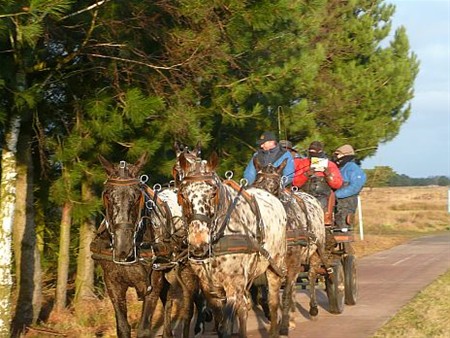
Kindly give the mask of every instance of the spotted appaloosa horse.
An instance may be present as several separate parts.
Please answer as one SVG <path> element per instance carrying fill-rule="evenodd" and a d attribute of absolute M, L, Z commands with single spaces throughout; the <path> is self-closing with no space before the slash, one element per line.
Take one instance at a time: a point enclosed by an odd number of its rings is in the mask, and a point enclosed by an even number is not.
<path fill-rule="evenodd" d="M 245 191 L 241 188 L 235 189 L 230 182 L 222 182 L 215 172 L 219 159 L 214 152 L 208 161 L 191 160 L 183 153 L 177 158 L 184 177 L 179 186 L 179 199 L 188 227 L 188 241 L 191 267 L 199 278 L 200 285 L 215 313 L 215 318 L 219 320 L 217 329 L 220 337 L 231 337 L 234 317 L 236 313 L 239 321 L 239 337 L 246 337 L 249 304 L 248 289 L 256 277 L 266 273 L 269 287 L 269 302 L 271 318 L 270 336 L 274 337 L 278 336 L 278 324 L 279 292 L 284 274 L 285 266 L 286 241 L 285 237 L 286 213 L 281 203 L 275 196 L 261 189 L 252 188 Z"/>
<path fill-rule="evenodd" d="M 308 194 L 301 192 L 288 191 L 282 188 L 282 173 L 286 163 L 286 159 L 278 168 L 270 164 L 262 168 L 257 159 L 255 158 L 254 163 L 257 174 L 255 181 L 252 186 L 267 190 L 279 198 L 285 208 L 287 216 L 287 225 L 286 229 L 287 235 L 287 252 L 286 259 L 287 271 L 283 293 L 282 318 L 280 328 L 280 335 L 288 335 L 290 311 L 295 309 L 294 302 L 294 292 L 298 274 L 308 267 L 308 275 L 310 291 L 310 308 L 309 312 L 312 319 L 316 318 L 318 311 L 315 288 L 317 277 L 322 265 L 328 265 L 324 254 L 325 237 L 324 214 L 319 202 L 316 198 Z"/>
<path fill-rule="evenodd" d="M 103 269 L 105 285 L 115 311 L 117 336 L 121 338 L 131 337 L 131 330 L 127 318 L 127 310 L 126 293 L 129 288 L 135 288 L 140 299 L 144 301 L 137 337 L 151 337 L 151 319 L 159 297 L 166 306 L 163 337 L 172 337 L 171 306 L 177 285 L 183 288 L 183 311 L 180 317 L 184 322 L 183 337 L 189 337 L 189 324 L 193 314 L 192 301 L 193 291 L 198 289 L 198 282 L 189 266 L 181 263 L 184 249 L 184 258 L 186 262 L 186 231 L 181 219 L 181 209 L 176 202 L 177 196 L 175 192 L 167 191 L 159 192 L 151 189 L 138 179 L 138 174 L 147 160 L 147 154 L 143 154 L 133 166 L 122 161 L 119 166 L 114 165 L 100 155 L 99 158 L 108 176 L 103 193 L 103 200 L 106 212 L 104 221 L 105 229 L 100 232 L 90 249 L 94 252 L 93 258 L 97 260 Z M 168 285 L 167 280 L 171 283 L 167 303 L 166 298 Z M 156 254 L 149 257 L 144 254 L 145 248 L 149 252 Z M 162 256 L 166 269 L 160 269 Z M 159 268 L 155 270 L 155 264 L 159 264 Z"/>

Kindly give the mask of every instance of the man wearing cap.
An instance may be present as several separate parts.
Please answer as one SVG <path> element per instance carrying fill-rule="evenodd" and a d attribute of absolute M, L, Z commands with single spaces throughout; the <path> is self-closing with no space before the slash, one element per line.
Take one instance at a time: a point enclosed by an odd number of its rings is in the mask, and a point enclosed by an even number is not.
<path fill-rule="evenodd" d="M 341 174 L 336 164 L 329 160 L 328 160 L 322 143 L 318 141 L 313 141 L 308 148 L 308 157 L 298 160 L 295 164 L 295 175 L 293 181 L 293 185 L 298 187 L 302 190 L 316 197 L 319 201 L 325 213 L 325 224 L 331 224 L 334 204 L 334 199 L 330 201 L 333 197 L 332 192 L 336 189 L 340 188 L 343 182 Z"/>
<path fill-rule="evenodd" d="M 244 177 L 250 186 L 254 182 L 257 174 L 253 162 L 253 158 L 257 157 L 259 162 L 263 167 L 269 164 L 272 164 L 277 167 L 286 159 L 288 160 L 286 165 L 283 171 L 283 175 L 287 178 L 285 185 L 291 184 L 294 176 L 294 161 L 292 155 L 285 149 L 284 149 L 278 144 L 277 139 L 274 133 L 270 131 L 265 131 L 255 143 L 260 147 L 249 162 L 244 172 Z"/>
<path fill-rule="evenodd" d="M 335 223 L 340 228 L 346 228 L 354 223 L 354 215 L 356 211 L 358 202 L 357 198 L 366 181 L 366 175 L 359 165 L 356 163 L 355 152 L 351 145 L 346 144 L 336 149 L 333 154 L 333 158 L 339 168 L 343 179 L 343 186 L 335 192 L 336 198 L 336 206 Z"/>

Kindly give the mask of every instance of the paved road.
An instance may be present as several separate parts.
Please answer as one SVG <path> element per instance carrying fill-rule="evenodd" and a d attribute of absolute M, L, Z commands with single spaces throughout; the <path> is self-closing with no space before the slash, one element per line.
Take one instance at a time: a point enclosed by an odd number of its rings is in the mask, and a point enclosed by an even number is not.
<path fill-rule="evenodd" d="M 346 306 L 343 313 L 339 315 L 330 314 L 327 310 L 328 302 L 324 290 L 318 290 L 319 312 L 318 320 L 312 321 L 308 319 L 308 305 L 309 299 L 305 290 L 299 290 L 297 294 L 298 310 L 295 319 L 296 327 L 290 330 L 289 337 L 326 338 L 364 338 L 371 337 L 377 329 L 386 323 L 399 309 L 410 301 L 417 293 L 450 268 L 450 232 L 439 236 L 427 236 L 376 254 L 358 260 L 357 270 L 359 289 L 359 297 L 356 306 Z M 249 338 L 267 337 L 267 322 L 263 321 L 261 315 L 250 312 L 248 324 Z M 202 337 L 216 337 L 209 327 Z"/>

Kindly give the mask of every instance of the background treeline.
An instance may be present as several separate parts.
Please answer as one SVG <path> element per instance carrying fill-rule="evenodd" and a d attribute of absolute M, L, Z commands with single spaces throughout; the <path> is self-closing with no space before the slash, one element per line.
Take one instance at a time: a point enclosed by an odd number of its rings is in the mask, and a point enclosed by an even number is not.
<path fill-rule="evenodd" d="M 416 186 L 429 186 L 433 185 L 438 186 L 450 186 L 450 178 L 446 176 L 432 176 L 425 178 L 412 178 L 406 175 L 402 174 L 397 174 L 391 167 L 387 166 L 377 166 L 372 169 L 364 169 L 367 176 L 367 186 L 372 187 L 381 187 Z"/>
<path fill-rule="evenodd" d="M 263 130 L 273 130 L 303 149 L 313 140 L 323 140 L 328 152 L 345 143 L 355 145 L 360 159 L 373 155 L 378 144 L 392 139 L 409 116 L 414 82 L 420 64 L 410 49 L 405 29 L 390 30 L 395 7 L 381 0 L 258 0 L 151 0 L 77 0 L 0 0 L 0 116 L 1 162 L 0 249 L 0 333 L 8 337 L 12 321 L 12 336 L 18 336 L 25 326 L 35 323 L 41 311 L 43 285 L 55 286 L 55 311 L 63 310 L 69 305 L 77 311 L 85 301 L 97 295 L 98 280 L 94 263 L 90 258 L 89 245 L 101 216 L 101 190 L 105 175 L 97 159 L 98 153 L 113 161 L 133 162 L 146 150 L 151 157 L 145 169 L 152 183 L 169 181 L 174 160 L 172 144 L 176 140 L 192 146 L 201 140 L 206 154 L 215 149 L 221 158 L 220 173 L 232 169 L 238 178 L 255 148 L 255 140 Z M 75 293 L 68 298 L 67 283 Z"/>

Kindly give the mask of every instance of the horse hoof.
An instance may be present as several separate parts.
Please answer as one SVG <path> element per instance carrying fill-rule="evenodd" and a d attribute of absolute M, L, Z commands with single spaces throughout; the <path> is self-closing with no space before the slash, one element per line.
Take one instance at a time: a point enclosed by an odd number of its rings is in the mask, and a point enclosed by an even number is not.
<path fill-rule="evenodd" d="M 309 311 L 310 316 L 312 317 L 316 317 L 318 314 L 318 307 L 311 307 Z"/>
<path fill-rule="evenodd" d="M 211 310 L 210 309 L 206 309 L 205 311 L 204 309 L 204 316 L 205 321 L 209 323 L 210 322 L 213 320 L 213 315 Z"/>
<path fill-rule="evenodd" d="M 194 330 L 194 333 L 195 337 L 196 337 L 202 334 L 204 330 L 204 324 L 202 323 L 198 325 L 197 325 Z"/>
<path fill-rule="evenodd" d="M 289 329 L 287 327 L 286 329 L 282 328 L 283 329 L 280 329 L 279 333 L 279 337 L 288 337 L 288 333 Z"/>
<path fill-rule="evenodd" d="M 142 329 L 144 330 L 139 330 L 137 334 L 137 338 L 147 338 L 151 337 L 151 331 L 147 329 Z"/>

